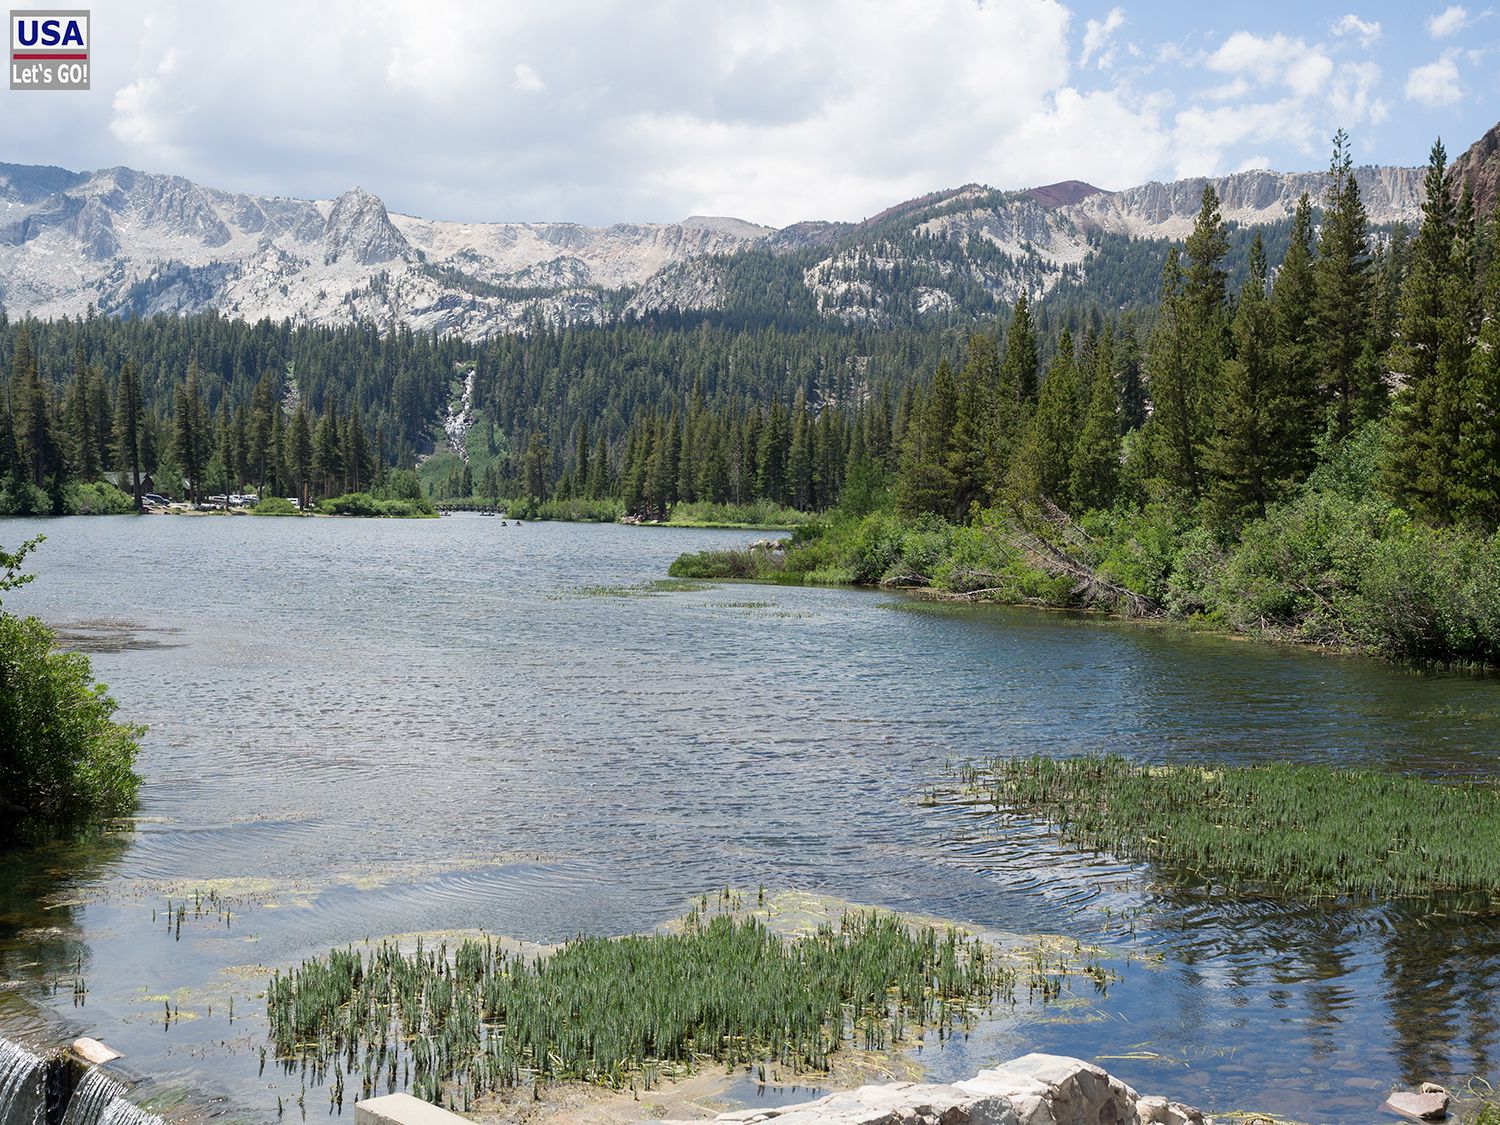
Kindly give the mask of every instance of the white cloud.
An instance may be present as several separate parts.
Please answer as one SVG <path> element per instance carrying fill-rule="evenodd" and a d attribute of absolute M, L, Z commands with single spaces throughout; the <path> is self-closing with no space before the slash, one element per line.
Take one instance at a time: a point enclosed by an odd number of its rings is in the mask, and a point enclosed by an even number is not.
<path fill-rule="evenodd" d="M 1300 38 L 1293 39 L 1281 34 L 1265 37 L 1242 31 L 1230 35 L 1204 63 L 1211 70 L 1225 74 L 1244 76 L 1262 85 L 1283 85 L 1298 97 L 1309 97 L 1319 92 L 1332 74 L 1335 65 L 1319 46 L 1310 47 Z"/>
<path fill-rule="evenodd" d="M 1358 39 L 1362 47 L 1368 48 L 1381 38 L 1382 27 L 1379 21 L 1366 21 L 1351 12 L 1332 22 L 1330 29 L 1336 37 L 1353 37 Z"/>
<path fill-rule="evenodd" d="M 1427 19 L 1427 29 L 1430 36 L 1438 39 L 1448 37 L 1463 29 L 1468 24 L 1469 14 L 1463 6 L 1451 5 L 1441 13 Z"/>
<path fill-rule="evenodd" d="M 11 160 L 89 168 L 121 164 L 181 174 L 224 189 L 327 198 L 358 182 L 381 195 L 393 211 L 456 219 L 671 220 L 691 213 L 730 214 L 777 225 L 806 218 L 856 219 L 935 188 L 979 180 L 1009 189 L 1075 177 L 1107 187 L 1269 163 L 1290 169 L 1318 166 L 1334 128 L 1381 122 L 1391 112 L 1377 64 L 1348 48 L 1375 25 L 1307 13 L 1308 37 L 1184 28 L 1174 43 L 1129 36 L 1122 6 L 1083 23 L 1059 0 L 766 0 L 754 5 L 706 5 L 694 0 L 556 0 L 481 6 L 462 0 L 328 0 L 323 19 L 307 23 L 296 0 L 263 0 L 259 6 L 204 5 L 194 0 L 116 0 L 94 14 L 100 45 L 90 95 L 34 99 L 38 112 L 0 115 L 0 147 Z M 1412 98 L 1446 97 L 1422 76 L 1420 67 L 1408 84 Z M 1454 87 L 1462 55 L 1444 58 Z"/>
<path fill-rule="evenodd" d="M 545 89 L 545 83 L 537 72 L 530 66 L 524 63 L 518 63 L 514 69 L 514 78 L 512 84 L 513 89 L 524 92 L 538 92 Z"/>
<path fill-rule="evenodd" d="M 1329 87 L 1328 102 L 1336 120 L 1347 125 L 1358 125 L 1363 123 L 1380 124 L 1389 117 L 1389 103 L 1375 95 L 1381 79 L 1381 71 L 1377 63 L 1367 62 L 1340 65 Z"/>
<path fill-rule="evenodd" d="M 1430 109 L 1454 104 L 1461 99 L 1463 93 L 1455 60 L 1451 54 L 1446 54 L 1434 62 L 1414 68 L 1409 72 L 1405 88 L 1406 98 Z"/>
<path fill-rule="evenodd" d="M 1125 22 L 1125 13 L 1122 7 L 1112 7 L 1104 20 L 1090 19 L 1086 22 L 1082 51 L 1079 61 L 1080 66 L 1088 66 L 1091 59 L 1098 55 L 1096 66 L 1100 69 L 1107 69 L 1111 64 L 1113 57 L 1113 49 L 1105 50 L 1112 36 Z"/>

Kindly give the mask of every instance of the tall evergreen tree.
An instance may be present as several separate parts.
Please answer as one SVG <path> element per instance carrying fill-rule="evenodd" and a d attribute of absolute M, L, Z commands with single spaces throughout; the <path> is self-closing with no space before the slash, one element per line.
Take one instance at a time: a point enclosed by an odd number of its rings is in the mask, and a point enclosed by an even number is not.
<path fill-rule="evenodd" d="M 195 503 L 200 502 L 204 474 L 210 450 L 211 436 L 206 405 L 201 390 L 198 365 L 195 358 L 189 364 L 186 382 L 177 389 L 174 406 L 175 412 L 172 451 L 187 481 L 191 500 Z"/>
<path fill-rule="evenodd" d="M 1267 440 L 1276 463 L 1269 472 L 1277 479 L 1300 482 L 1311 470 L 1315 460 L 1315 438 L 1322 431 L 1316 304 L 1317 283 L 1314 264 L 1314 230 L 1311 201 L 1305 192 L 1297 204 L 1286 251 L 1272 287 L 1271 308 L 1276 333 L 1272 362 L 1280 413 L 1271 419 L 1275 429 Z"/>
<path fill-rule="evenodd" d="M 135 364 L 127 358 L 122 365 L 118 384 L 115 432 L 117 441 L 116 462 L 120 472 L 129 472 L 134 500 L 138 511 L 143 507 L 141 479 L 142 454 L 141 443 L 142 411 L 141 386 Z M 157 481 L 158 488 L 172 488 L 171 496 L 176 494 L 175 483 Z"/>
<path fill-rule="evenodd" d="M 1036 412 L 1030 422 L 1026 438 L 1012 471 L 1012 490 L 1022 502 L 1047 500 L 1066 512 L 1072 508 L 1071 488 L 1073 455 L 1079 433 L 1077 374 L 1072 338 L 1065 328 L 1040 390 Z"/>
<path fill-rule="evenodd" d="M 1107 508 L 1113 504 L 1118 487 L 1120 460 L 1120 392 L 1115 370 L 1114 332 L 1106 330 L 1093 351 L 1092 387 L 1078 439 L 1072 454 L 1069 493 L 1074 504 L 1079 511 Z"/>
<path fill-rule="evenodd" d="M 1324 398 L 1331 412 L 1334 438 L 1341 440 L 1360 422 L 1378 415 L 1383 404 L 1384 387 L 1360 361 L 1366 353 L 1371 309 L 1367 220 L 1353 166 L 1347 134 L 1341 129 L 1335 134 L 1327 197 L 1315 271 L 1319 369 Z"/>
<path fill-rule="evenodd" d="M 1500 528 L 1500 209 L 1491 224 L 1491 248 L 1483 301 L 1484 317 L 1476 345 L 1470 352 L 1462 396 L 1460 447 L 1457 459 L 1456 505 L 1459 518 L 1489 534 Z"/>
<path fill-rule="evenodd" d="M 1280 406 L 1275 379 L 1276 317 L 1266 292 L 1267 271 L 1262 237 L 1257 231 L 1250 250 L 1249 275 L 1242 288 L 1233 325 L 1233 358 L 1225 360 L 1213 436 L 1206 458 L 1211 480 L 1207 499 L 1210 517 L 1222 530 L 1236 530 L 1247 519 L 1264 516 L 1268 499 L 1281 491 L 1276 476 L 1280 464 L 1273 445 Z"/>

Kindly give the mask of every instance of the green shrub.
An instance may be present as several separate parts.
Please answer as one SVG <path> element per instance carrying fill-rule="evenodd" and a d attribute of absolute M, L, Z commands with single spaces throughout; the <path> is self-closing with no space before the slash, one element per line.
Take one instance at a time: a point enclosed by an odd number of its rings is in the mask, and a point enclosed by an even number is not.
<path fill-rule="evenodd" d="M 363 517 L 415 518 L 437 516 L 437 509 L 424 498 L 406 499 L 381 499 L 367 492 L 345 494 L 320 501 L 317 509 L 324 514 Z"/>
<path fill-rule="evenodd" d="M 507 514 L 520 518 L 577 522 L 614 522 L 623 515 L 623 505 L 618 500 L 606 498 L 602 499 L 573 498 L 565 500 L 553 500 L 531 505 L 529 515 L 523 516 L 518 507 L 507 510 Z"/>
<path fill-rule="evenodd" d="M 786 559 L 782 553 L 761 550 L 753 551 L 745 549 L 719 549 L 683 554 L 673 561 L 668 570 L 669 577 L 693 579 L 774 579 L 786 571 Z"/>
<path fill-rule="evenodd" d="M 251 515 L 264 516 L 289 516 L 294 517 L 304 515 L 293 501 L 283 497 L 271 496 L 261 499 L 251 510 Z"/>
<path fill-rule="evenodd" d="M 68 486 L 65 493 L 68 514 L 88 515 L 107 514 L 128 514 L 136 511 L 136 505 L 132 496 L 105 482 L 74 482 Z"/>
<path fill-rule="evenodd" d="M 788 529 L 809 523 L 814 519 L 812 515 L 793 508 L 783 507 L 763 498 L 754 502 L 742 504 L 717 504 L 705 501 L 673 504 L 667 523 L 684 526 L 721 526 L 772 529 Z"/>
<path fill-rule="evenodd" d="M 35 618 L 21 618 L 0 610 L 0 838 L 23 836 L 99 817 L 129 813 L 140 782 L 132 769 L 144 728 L 112 721 L 116 705 L 102 684 L 93 683 L 89 659 L 83 654 L 53 652 L 54 634 Z M 19 574 L 20 563 L 39 538 L 8 554 L 0 549 L 0 592 L 28 582 L 32 576 Z"/>
<path fill-rule="evenodd" d="M 0 487 L 0 516 L 50 515 L 62 513 L 56 512 L 52 496 L 45 491 L 32 485 L 29 481 L 11 479 Z"/>

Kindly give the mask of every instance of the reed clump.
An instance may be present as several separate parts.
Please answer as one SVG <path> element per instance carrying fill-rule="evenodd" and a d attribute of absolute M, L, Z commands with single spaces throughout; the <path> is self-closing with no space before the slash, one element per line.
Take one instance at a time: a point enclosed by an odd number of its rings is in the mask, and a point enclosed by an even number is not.
<path fill-rule="evenodd" d="M 1441 784 L 1381 771 L 1289 764 L 1203 768 L 1195 766 L 1142 766 L 1112 756 L 1057 760 L 1040 757 L 997 760 L 957 771 L 964 796 L 997 809 L 1046 819 L 1066 841 L 1129 859 L 1159 862 L 1187 874 L 1279 894 L 1383 900 L 1458 893 L 1500 897 L 1500 790 L 1480 784 Z"/>
<path fill-rule="evenodd" d="M 703 1065 L 778 1064 L 792 1071 L 829 1070 L 831 1054 L 848 1045 L 880 1050 L 932 1027 L 944 1036 L 999 1003 L 1014 1003 L 1018 970 L 983 940 L 954 929 L 911 926 L 892 913 L 852 912 L 803 936 L 784 940 L 758 919 L 694 908 L 679 931 L 613 939 L 580 937 L 551 953 L 526 959 L 490 938 L 404 952 L 389 942 L 367 950 L 341 949 L 273 977 L 267 992 L 271 1042 L 283 1068 L 331 1085 L 337 1099 L 356 1076 L 365 1097 L 403 1087 L 422 1097 L 464 1110 L 479 1095 L 524 1084 L 568 1080 L 644 1088 Z"/>

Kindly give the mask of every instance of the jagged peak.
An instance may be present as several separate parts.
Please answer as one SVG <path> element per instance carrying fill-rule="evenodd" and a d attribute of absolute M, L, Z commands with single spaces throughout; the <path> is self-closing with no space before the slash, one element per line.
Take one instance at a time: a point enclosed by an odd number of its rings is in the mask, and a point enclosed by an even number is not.
<path fill-rule="evenodd" d="M 334 199 L 324 227 L 325 265 L 349 258 L 366 266 L 407 256 L 411 251 L 408 241 L 393 225 L 383 201 L 377 196 L 356 185 Z"/>

